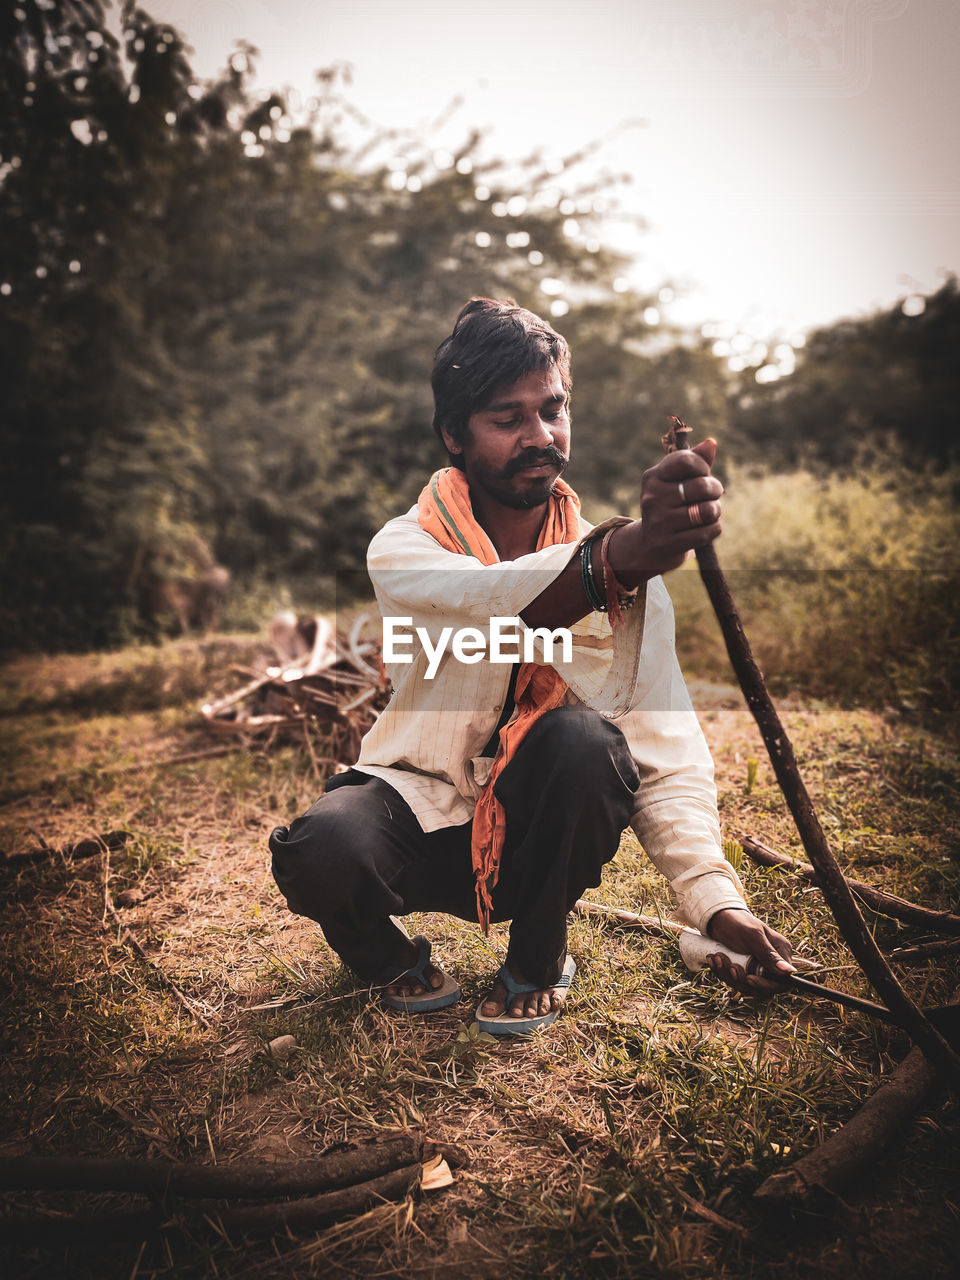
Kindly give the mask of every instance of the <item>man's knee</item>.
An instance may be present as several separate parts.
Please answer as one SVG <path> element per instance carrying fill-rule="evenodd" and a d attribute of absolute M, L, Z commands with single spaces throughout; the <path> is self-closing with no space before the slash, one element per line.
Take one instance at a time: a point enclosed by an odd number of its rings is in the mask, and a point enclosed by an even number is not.
<path fill-rule="evenodd" d="M 617 776 L 629 790 L 635 791 L 639 785 L 639 776 L 624 735 L 616 726 L 585 705 L 573 705 L 554 709 L 539 718 L 531 727 L 521 746 L 537 757 L 554 777 L 560 775 L 569 779 L 572 785 L 602 785 L 604 781 Z"/>
<path fill-rule="evenodd" d="M 291 911 L 318 919 L 342 909 L 345 904 L 362 898 L 376 874 L 370 828 L 365 819 L 358 789 L 349 788 L 325 794 L 310 810 L 287 827 L 276 827 L 269 839 L 273 875 Z"/>

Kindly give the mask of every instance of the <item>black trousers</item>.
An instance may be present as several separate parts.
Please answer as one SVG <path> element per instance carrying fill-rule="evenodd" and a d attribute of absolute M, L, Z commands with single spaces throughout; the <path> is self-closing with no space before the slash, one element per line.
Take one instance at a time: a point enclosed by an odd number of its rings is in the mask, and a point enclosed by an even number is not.
<path fill-rule="evenodd" d="M 599 884 L 603 867 L 614 855 L 634 809 L 639 777 L 624 737 L 616 727 L 586 707 L 556 708 L 536 721 L 494 786 L 506 813 L 506 839 L 498 883 L 493 893 L 493 921 L 512 920 L 508 953 L 511 969 L 530 981 L 547 986 L 558 978 L 566 955 L 566 915 L 585 888 Z M 273 873 L 291 911 L 317 920 L 330 947 L 363 979 L 371 982 L 398 964 L 404 937 L 390 917 L 423 910 L 445 912 L 468 920 L 477 918 L 470 823 L 425 833 L 400 793 L 380 779 L 354 771 L 331 778 L 324 795 L 288 828 L 277 827 L 270 838 Z"/>

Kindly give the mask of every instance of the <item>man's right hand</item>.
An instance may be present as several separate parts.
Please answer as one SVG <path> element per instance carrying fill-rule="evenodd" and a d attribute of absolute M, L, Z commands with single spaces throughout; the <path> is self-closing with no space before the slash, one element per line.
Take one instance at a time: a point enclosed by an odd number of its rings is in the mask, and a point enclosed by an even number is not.
<path fill-rule="evenodd" d="M 641 519 L 616 530 L 610 539 L 608 557 L 617 579 L 624 587 L 632 588 L 653 577 L 680 566 L 690 551 L 708 544 L 721 533 L 720 501 L 724 486 L 710 472 L 718 450 L 714 439 L 707 439 L 691 450 L 680 450 L 667 455 L 655 466 L 644 472 L 641 483 Z"/>

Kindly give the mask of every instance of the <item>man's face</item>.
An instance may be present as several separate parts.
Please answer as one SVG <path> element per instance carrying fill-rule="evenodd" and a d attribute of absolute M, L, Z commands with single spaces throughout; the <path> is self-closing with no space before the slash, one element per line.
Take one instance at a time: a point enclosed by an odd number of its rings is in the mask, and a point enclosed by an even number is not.
<path fill-rule="evenodd" d="M 471 488 L 479 488 L 509 509 L 527 509 L 545 504 L 570 458 L 570 423 L 568 399 L 556 367 L 551 365 L 548 369 L 532 371 L 513 384 L 498 389 L 487 407 L 470 415 L 464 440 L 460 444 L 444 431 L 444 441 L 450 452 L 461 456 L 467 481 Z"/>

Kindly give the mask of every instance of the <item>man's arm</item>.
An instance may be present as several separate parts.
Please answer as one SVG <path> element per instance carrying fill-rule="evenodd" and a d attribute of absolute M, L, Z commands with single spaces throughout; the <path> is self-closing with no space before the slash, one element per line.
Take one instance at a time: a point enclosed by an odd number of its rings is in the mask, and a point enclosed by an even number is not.
<path fill-rule="evenodd" d="M 633 521 L 613 531 L 608 548 L 608 560 L 619 583 L 628 590 L 681 565 L 688 552 L 715 539 L 721 532 L 719 499 L 724 488 L 710 473 L 716 454 L 716 442 L 708 439 L 691 451 L 679 451 L 667 456 L 641 478 L 641 520 Z M 578 555 L 573 557 L 561 573 L 519 614 L 530 627 L 568 627 L 590 612 L 583 588 Z M 593 557 L 594 579 L 599 593 L 603 596 L 600 562 L 596 548 Z M 692 523 L 689 504 L 697 504 L 701 523 Z"/>

